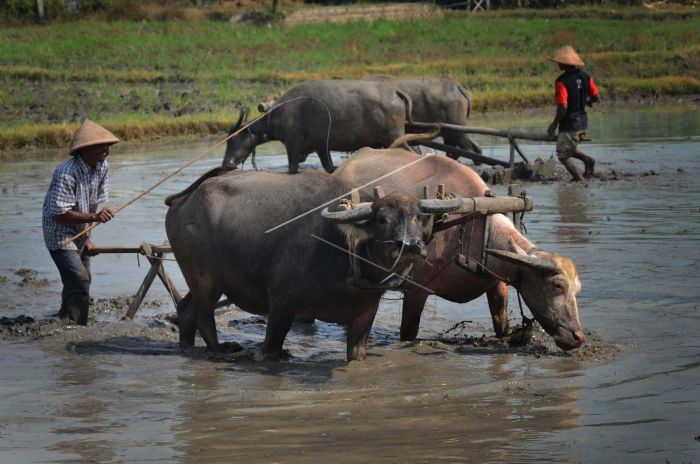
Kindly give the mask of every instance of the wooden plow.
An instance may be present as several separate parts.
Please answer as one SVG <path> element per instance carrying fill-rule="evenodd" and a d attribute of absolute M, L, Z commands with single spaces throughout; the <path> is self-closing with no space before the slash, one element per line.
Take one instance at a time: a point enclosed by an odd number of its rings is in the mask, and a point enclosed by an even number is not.
<path fill-rule="evenodd" d="M 515 154 L 517 153 L 523 160 L 528 165 L 530 162 L 521 149 L 516 140 L 517 139 L 536 141 L 553 142 L 557 142 L 557 136 L 552 136 L 544 134 L 486 128 L 470 127 L 450 124 L 438 123 L 410 122 L 406 122 L 406 126 L 418 129 L 433 129 L 437 128 L 450 130 L 473 134 L 488 135 L 507 138 L 510 145 L 510 158 L 507 162 L 479 154 L 472 151 L 432 141 L 426 142 L 421 142 L 421 145 L 443 151 L 447 153 L 468 158 L 476 162 L 491 165 L 498 165 L 508 168 L 513 168 L 515 164 Z"/>
<path fill-rule="evenodd" d="M 141 285 L 135 295 L 126 313 L 122 319 L 132 319 L 138 310 L 157 275 L 170 295 L 176 307 L 182 298 L 174 284 L 164 269 L 162 262 L 167 253 L 173 252 L 167 240 L 161 245 L 154 245 L 146 242 L 142 243 L 140 247 L 97 247 L 93 248 L 94 252 L 100 254 L 120 254 L 125 253 L 140 254 L 146 257 L 151 265 Z"/>

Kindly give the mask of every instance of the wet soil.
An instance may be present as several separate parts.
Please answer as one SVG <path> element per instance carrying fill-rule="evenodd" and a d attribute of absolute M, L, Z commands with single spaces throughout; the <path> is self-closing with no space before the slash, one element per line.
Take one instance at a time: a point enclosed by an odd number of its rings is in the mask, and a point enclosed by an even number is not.
<path fill-rule="evenodd" d="M 20 338 L 38 339 L 73 331 L 81 327 L 67 319 L 60 319 L 57 314 L 43 317 L 34 317 L 23 314 L 12 316 L 0 316 L 0 340 L 14 340 Z M 133 295 L 123 295 L 113 298 L 91 298 L 88 320 L 88 325 L 99 324 L 103 326 L 109 323 L 98 319 L 103 319 L 107 316 L 116 319 L 120 319 L 122 315 L 126 313 L 133 299 Z M 160 298 L 143 301 L 141 307 L 158 309 L 163 306 L 163 302 Z M 177 327 L 173 324 L 160 322 L 157 319 L 151 324 L 176 331 Z M 18 275 L 33 276 L 37 276 L 38 271 L 23 269 L 18 271 Z M 48 280 L 44 279 L 45 283 L 40 287 L 48 286 Z M 19 286 L 31 287 L 35 285 L 23 285 L 20 281 Z"/>
<path fill-rule="evenodd" d="M 38 319 L 25 315 L 0 318 L 0 341 L 26 339 L 35 340 L 50 337 L 72 342 L 76 339 L 91 338 L 90 347 L 95 350 L 100 350 L 99 335 L 119 331 L 126 337 L 142 337 L 143 351 L 129 342 L 123 349 L 134 354 L 158 354 L 152 345 L 169 341 L 163 353 L 174 354 L 209 356 L 204 347 L 198 348 L 195 352 L 183 350 L 171 344 L 178 339 L 172 335 L 177 333 L 177 315 L 173 313 L 161 313 L 152 318 L 141 319 L 138 323 L 120 320 L 134 298 L 130 294 L 113 298 L 91 299 L 88 327 L 80 326 L 69 320 L 52 317 Z M 492 335 L 473 336 L 473 332 L 480 329 L 469 321 L 462 321 L 440 333 L 435 339 L 406 342 L 397 342 L 389 340 L 376 340 L 374 345 L 419 352 L 429 350 L 463 354 L 507 354 L 541 356 L 574 356 L 577 360 L 602 362 L 609 361 L 624 348 L 620 345 L 606 341 L 591 331 L 586 332 L 587 340 L 582 348 L 568 352 L 561 351 L 535 321 L 528 320 L 525 324 L 512 327 L 509 336 L 500 338 Z M 228 328 L 234 333 L 245 331 L 247 327 L 256 326 L 262 333 L 266 325 L 266 318 L 261 316 L 251 316 L 231 305 L 216 311 L 217 324 Z M 254 351 L 259 345 L 254 342 L 248 342 L 244 345 L 230 341 L 222 342 L 221 350 L 224 354 L 216 359 L 222 361 L 238 362 L 255 360 Z M 142 302 L 143 307 L 161 308 L 163 302 L 158 299 Z M 111 339 L 104 348 L 110 352 L 119 349 L 120 344 Z M 296 324 L 305 330 L 315 331 L 314 323 Z M 286 349 L 281 359 L 290 359 L 294 355 Z M 105 315 L 113 317 L 108 321 L 103 319 Z"/>
<path fill-rule="evenodd" d="M 530 163 L 517 162 L 512 169 L 499 166 L 472 166 L 475 170 L 488 185 L 507 185 L 515 181 L 538 182 L 568 182 L 572 180 L 571 176 L 556 158 L 543 159 L 539 157 Z M 660 174 L 653 169 L 641 172 L 626 172 L 611 168 L 597 169 L 594 175 L 583 181 L 614 181 L 626 178 L 656 176 Z M 684 174 L 683 170 L 679 168 L 677 174 Z M 584 167 L 580 166 L 581 173 Z"/>
<path fill-rule="evenodd" d="M 45 287 L 49 285 L 48 279 L 37 279 L 38 273 L 37 271 L 30 269 L 21 269 L 17 271 L 16 270 L 15 275 L 21 277 L 21 281 L 16 284 L 21 287 L 33 287 L 31 288 Z"/>

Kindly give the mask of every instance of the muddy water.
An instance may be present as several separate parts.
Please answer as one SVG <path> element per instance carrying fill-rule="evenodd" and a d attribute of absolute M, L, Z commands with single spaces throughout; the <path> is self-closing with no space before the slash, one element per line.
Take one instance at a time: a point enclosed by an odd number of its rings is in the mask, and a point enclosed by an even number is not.
<path fill-rule="evenodd" d="M 547 342 L 537 350 L 431 344 L 399 345 L 400 301 L 385 300 L 373 330 L 367 363 L 345 363 L 344 332 L 335 325 L 295 326 L 285 343 L 293 358 L 279 363 L 211 362 L 200 352 L 184 355 L 177 350 L 176 334 L 161 315 L 174 310 L 158 281 L 134 322 L 118 321 L 125 308 L 108 300 L 95 307 L 96 318 L 87 329 L 47 322 L 42 337 L 5 337 L 0 343 L 0 462 L 397 462 L 695 462 L 700 460 L 700 309 L 700 164 L 700 108 L 690 107 L 615 109 L 592 115 L 591 142 L 583 148 L 598 161 L 599 170 L 618 172 L 620 180 L 526 185 L 536 200 L 536 210 L 526 218 L 529 237 L 541 248 L 570 256 L 579 266 L 583 288 L 579 298 L 580 316 L 592 342 L 577 354 L 560 354 Z M 41 201 L 59 154 L 32 160 L 0 164 L 0 316 L 28 315 L 39 319 L 57 310 L 60 282 L 41 238 Z M 112 205 L 120 205 L 208 146 L 204 144 L 116 146 L 111 157 Z M 164 239 L 162 200 L 219 162 L 218 156 L 198 164 L 95 231 L 94 242 L 103 245 L 135 246 L 144 241 L 159 243 Z M 433 341 L 457 322 L 466 320 L 464 334 L 450 333 L 453 341 L 492 333 L 485 298 L 461 306 L 431 297 L 419 337 Z M 131 255 L 106 255 L 93 258 L 93 296 L 112 299 L 135 291 L 148 268 Z M 216 319 L 222 339 L 252 347 L 264 337 L 264 323 L 258 318 L 227 308 Z M 22 268 L 36 270 L 48 285 L 20 286 Z M 284 156 L 258 156 L 260 166 L 271 169 L 285 166 Z M 552 145 L 523 145 L 529 156 L 550 157 Z M 506 157 L 506 147 L 482 138 L 486 153 Z M 518 121 L 477 120 L 474 124 L 516 127 Z M 180 289 L 185 286 L 174 262 L 165 264 Z M 545 127 L 548 121 L 524 115 L 530 127 Z M 511 322 L 518 323 L 517 301 L 511 297 Z M 271 144 L 259 153 L 278 154 L 281 147 Z"/>

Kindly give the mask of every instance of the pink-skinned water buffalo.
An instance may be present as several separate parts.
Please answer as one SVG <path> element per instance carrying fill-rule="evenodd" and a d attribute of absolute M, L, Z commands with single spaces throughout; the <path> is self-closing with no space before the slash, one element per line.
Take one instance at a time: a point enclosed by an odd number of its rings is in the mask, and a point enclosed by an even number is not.
<path fill-rule="evenodd" d="M 428 247 L 427 264 L 420 267 L 413 276 L 414 281 L 434 291 L 438 296 L 454 302 L 462 303 L 470 301 L 486 293 L 496 335 L 502 336 L 508 334 L 508 283 L 518 289 L 536 319 L 561 349 L 568 350 L 578 347 L 586 340 L 579 320 L 576 297 L 581 288 L 579 277 L 574 263 L 566 257 L 541 250 L 519 232 L 508 218 L 501 214 L 494 214 L 490 221 L 485 265 L 491 273 L 481 274 L 472 272 L 455 264 L 455 257 L 461 252 L 460 237 L 463 228 L 453 227 L 437 233 Z M 437 185 L 444 184 L 448 192 L 455 192 L 463 197 L 483 196 L 488 187 L 473 170 L 446 157 L 430 156 L 423 160 L 367 186 L 367 194 L 376 185 L 380 185 L 387 194 L 400 191 L 420 197 L 425 184 L 435 189 Z M 342 164 L 333 175 L 357 186 L 363 185 L 396 169 L 420 159 L 417 154 L 401 149 L 377 150 L 367 148 L 361 150 Z M 405 292 L 401 329 L 401 340 L 414 340 L 418 333 L 421 314 L 429 293 L 418 287 L 412 287 Z"/>

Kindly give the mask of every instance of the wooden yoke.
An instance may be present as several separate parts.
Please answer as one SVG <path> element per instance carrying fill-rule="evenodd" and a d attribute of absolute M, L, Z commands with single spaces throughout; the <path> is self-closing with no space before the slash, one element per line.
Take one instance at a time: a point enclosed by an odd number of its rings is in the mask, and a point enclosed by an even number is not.
<path fill-rule="evenodd" d="M 461 228 L 459 238 L 460 252 L 455 258 L 455 263 L 461 267 L 475 274 L 482 274 L 487 272 L 484 266 L 486 256 L 484 251 L 488 248 L 490 225 L 490 215 L 500 213 L 512 213 L 515 226 L 520 230 L 521 225 L 520 214 L 533 209 L 533 199 L 524 192 L 519 184 L 510 184 L 508 191 L 508 197 L 495 197 L 490 190 L 486 191 L 484 197 L 475 197 L 465 198 L 463 207 L 450 214 L 459 214 L 463 216 L 452 219 L 444 218 L 436 223 L 436 230 L 439 231 L 457 225 Z"/>

